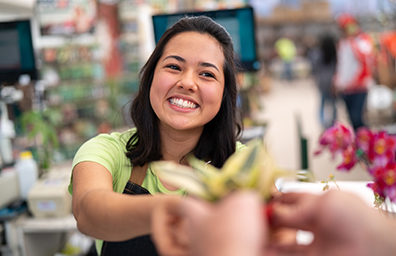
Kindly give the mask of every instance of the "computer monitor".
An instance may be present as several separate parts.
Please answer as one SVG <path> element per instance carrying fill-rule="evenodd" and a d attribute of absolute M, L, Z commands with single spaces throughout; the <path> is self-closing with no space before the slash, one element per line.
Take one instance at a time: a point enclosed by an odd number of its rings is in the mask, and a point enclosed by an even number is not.
<path fill-rule="evenodd" d="M 226 9 L 209 11 L 184 12 L 169 14 L 157 14 L 152 16 L 155 41 L 157 43 L 164 32 L 181 18 L 187 16 L 197 16 L 204 15 L 209 17 L 224 27 L 232 37 L 235 52 L 237 53 L 238 61 L 239 65 L 243 71 L 257 71 L 260 67 L 260 63 L 258 60 L 256 46 L 255 23 L 254 11 L 252 7 L 248 6 L 247 7 L 232 9 Z"/>
<path fill-rule="evenodd" d="M 0 85 L 9 84 L 15 84 L 21 75 L 29 75 L 32 80 L 36 80 L 38 75 L 35 58 L 32 38 L 31 25 L 30 20 L 16 20 L 14 21 L 0 22 Z"/>

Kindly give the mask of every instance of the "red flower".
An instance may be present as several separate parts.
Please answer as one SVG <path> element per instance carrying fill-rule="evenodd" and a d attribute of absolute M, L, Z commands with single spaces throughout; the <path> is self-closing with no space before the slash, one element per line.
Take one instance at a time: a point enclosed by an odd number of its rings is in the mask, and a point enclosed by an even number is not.
<path fill-rule="evenodd" d="M 370 187 L 372 188 L 374 192 L 378 193 L 380 196 L 385 197 L 389 197 L 392 201 L 396 202 L 396 164 L 395 162 L 391 162 L 389 163 L 388 163 L 384 166 L 377 166 L 373 167 L 370 171 L 371 175 L 373 176 L 375 185 L 371 185 Z"/>
<path fill-rule="evenodd" d="M 378 195 L 383 198 L 388 197 L 391 201 L 396 202 L 396 161 L 395 157 L 396 147 L 396 137 L 389 135 L 383 131 L 376 133 L 366 128 L 362 128 L 357 131 L 355 139 L 352 130 L 337 122 L 334 126 L 326 130 L 319 139 L 320 149 L 314 153 L 319 155 L 325 149 L 329 150 L 333 158 L 337 154 L 342 154 L 342 163 L 336 167 L 339 171 L 350 171 L 358 161 L 364 163 L 374 182 L 367 185 Z"/>
<path fill-rule="evenodd" d="M 385 166 L 387 163 L 392 162 L 395 160 L 396 141 L 394 137 L 389 135 L 385 132 L 383 132 L 383 131 L 373 135 L 372 144 L 368 152 L 368 158 L 372 165 L 377 166 Z"/>
<path fill-rule="evenodd" d="M 367 184 L 367 187 L 371 188 L 376 195 L 377 193 L 380 197 L 384 198 L 385 197 L 384 192 L 383 190 L 379 188 L 378 184 L 374 182 L 371 182 Z"/>
<path fill-rule="evenodd" d="M 368 154 L 370 149 L 372 146 L 374 139 L 374 135 L 372 131 L 366 128 L 359 128 L 356 134 L 356 146 L 360 149 L 366 154 Z"/>
<path fill-rule="evenodd" d="M 336 124 L 325 131 L 321 136 L 319 140 L 320 148 L 315 153 L 315 155 L 321 154 L 323 150 L 327 148 L 331 153 L 333 158 L 337 152 L 338 153 L 342 152 L 346 149 L 353 143 L 354 139 L 354 135 L 352 131 L 348 128 L 340 123 L 336 123 Z"/>
<path fill-rule="evenodd" d="M 337 167 L 338 170 L 343 171 L 348 171 L 354 167 L 354 166 L 358 161 L 358 159 L 356 155 L 356 150 L 351 144 L 349 147 L 342 152 L 343 162 L 338 166 Z"/>

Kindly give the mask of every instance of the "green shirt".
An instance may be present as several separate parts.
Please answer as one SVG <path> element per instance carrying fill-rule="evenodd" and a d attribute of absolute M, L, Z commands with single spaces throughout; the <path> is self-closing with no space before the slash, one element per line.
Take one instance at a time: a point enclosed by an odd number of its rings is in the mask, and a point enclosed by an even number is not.
<path fill-rule="evenodd" d="M 100 164 L 106 168 L 111 174 L 113 178 L 113 191 L 120 193 L 123 193 L 125 187 L 131 175 L 132 165 L 126 155 L 126 144 L 131 137 L 136 131 L 136 127 L 123 132 L 114 132 L 110 134 L 100 134 L 84 143 L 75 154 L 72 164 L 72 169 L 80 162 L 88 161 Z M 158 178 L 149 167 L 141 187 L 146 188 L 151 194 L 162 193 L 184 195 L 185 191 L 181 189 L 171 191 L 165 188 Z M 102 240 L 96 240 L 96 250 L 100 253 L 103 242 Z M 244 145 L 239 142 L 236 144 L 238 150 L 245 147 Z M 70 193 L 72 193 L 72 178 L 68 188 Z"/>
<path fill-rule="evenodd" d="M 111 174 L 113 178 L 113 191 L 120 193 L 123 193 L 125 187 L 131 175 L 132 166 L 129 159 L 126 156 L 126 145 L 131 136 L 135 133 L 136 129 L 135 128 L 122 132 L 114 132 L 110 134 L 100 134 L 84 143 L 79 149 L 73 159 L 72 168 L 80 162 L 89 161 L 98 163 L 104 166 Z M 171 191 L 165 188 L 156 175 L 150 169 L 149 167 L 147 173 L 141 187 L 145 188 L 152 194 L 160 193 L 173 194 L 184 194 L 183 190 Z M 72 182 L 69 183 L 69 192 L 72 193 Z"/>

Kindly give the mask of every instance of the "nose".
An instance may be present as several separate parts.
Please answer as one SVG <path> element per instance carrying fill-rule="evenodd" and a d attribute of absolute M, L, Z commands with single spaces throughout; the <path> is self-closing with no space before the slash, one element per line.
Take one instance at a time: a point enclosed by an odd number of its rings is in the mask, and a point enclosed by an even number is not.
<path fill-rule="evenodd" d="M 190 72 L 184 72 L 181 77 L 178 83 L 178 86 L 186 90 L 193 91 L 197 90 L 197 85 L 196 80 L 194 74 L 195 73 L 188 71 Z"/>

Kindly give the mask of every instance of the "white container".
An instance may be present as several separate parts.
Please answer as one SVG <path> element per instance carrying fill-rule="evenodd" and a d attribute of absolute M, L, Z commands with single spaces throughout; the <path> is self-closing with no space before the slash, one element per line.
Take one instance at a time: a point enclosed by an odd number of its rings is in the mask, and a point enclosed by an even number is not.
<path fill-rule="evenodd" d="M 38 169 L 37 164 L 33 158 L 31 152 L 29 151 L 24 151 L 22 152 L 21 152 L 19 157 L 17 161 L 16 160 L 15 168 L 17 172 L 18 176 L 19 184 L 20 195 L 21 199 L 22 199 L 26 200 L 29 192 L 37 180 L 38 178 Z"/>
<path fill-rule="evenodd" d="M 1 170 L 0 175 L 0 209 L 15 201 L 17 201 L 20 197 L 19 185 L 18 176 L 16 170 L 13 168 L 9 168 Z"/>
<path fill-rule="evenodd" d="M 71 196 L 68 191 L 68 187 L 70 180 L 70 173 L 57 170 L 52 170 L 41 177 L 34 185 L 31 189 L 29 193 L 27 202 L 29 211 L 37 218 L 64 217 L 71 214 L 72 204 Z"/>

